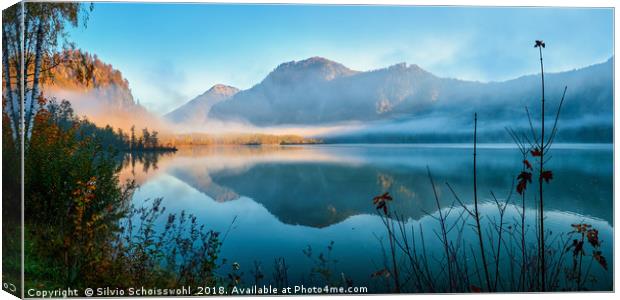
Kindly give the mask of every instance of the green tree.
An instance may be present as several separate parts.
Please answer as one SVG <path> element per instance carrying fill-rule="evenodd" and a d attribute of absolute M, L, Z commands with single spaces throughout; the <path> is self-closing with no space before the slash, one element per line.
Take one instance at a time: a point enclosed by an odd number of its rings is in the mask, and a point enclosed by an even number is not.
<path fill-rule="evenodd" d="M 134 151 L 136 147 L 136 139 L 135 130 L 135 126 L 132 126 L 130 130 L 130 145 L 129 149 L 130 151 Z"/>
<path fill-rule="evenodd" d="M 144 148 L 150 148 L 151 146 L 150 141 L 151 143 L 151 136 L 149 130 L 148 132 L 148 128 L 144 128 L 142 131 L 142 139 L 144 144 Z"/>

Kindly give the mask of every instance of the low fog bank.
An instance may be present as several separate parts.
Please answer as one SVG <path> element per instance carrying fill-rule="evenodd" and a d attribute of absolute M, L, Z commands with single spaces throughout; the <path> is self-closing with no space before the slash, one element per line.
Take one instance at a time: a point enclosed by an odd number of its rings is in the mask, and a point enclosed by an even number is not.
<path fill-rule="evenodd" d="M 194 133 L 218 135 L 235 134 L 259 134 L 282 135 L 297 135 L 312 138 L 318 138 L 335 134 L 339 132 L 344 132 L 349 130 L 360 129 L 364 127 L 360 122 L 347 122 L 324 125 L 309 125 L 289 124 L 269 126 L 256 126 L 246 121 L 240 120 L 231 121 L 227 120 L 209 120 L 209 121 L 197 123 L 190 123 L 178 124 L 168 123 L 169 128 L 175 133 L 182 134 L 189 134 Z"/>
<path fill-rule="evenodd" d="M 379 121 L 342 129 L 342 130 L 329 132 L 320 137 L 325 143 L 401 143 L 452 142 L 456 143 L 469 142 L 473 141 L 474 121 L 474 115 L 469 113 L 448 116 L 439 114 L 386 121 Z M 584 116 L 577 119 L 559 119 L 558 124 L 558 129 L 555 142 L 608 143 L 613 143 L 613 117 L 589 116 Z M 498 119 L 492 115 L 478 114 L 478 141 L 485 143 L 509 143 L 513 141 L 506 128 L 510 128 L 521 134 L 531 135 L 531 130 L 526 115 L 521 122 Z M 546 129 L 550 134 L 555 116 L 548 115 L 546 119 Z M 532 119 L 534 128 L 537 132 L 540 127 L 540 119 Z"/>
<path fill-rule="evenodd" d="M 57 102 L 65 99 L 71 102 L 76 114 L 80 116 L 86 116 L 89 120 L 102 127 L 108 125 L 128 131 L 133 125 L 138 130 L 145 128 L 158 131 L 162 137 L 172 137 L 180 135 L 197 134 L 220 136 L 239 134 L 290 135 L 316 139 L 326 143 L 403 143 L 452 142 L 456 143 L 471 142 L 473 131 L 473 113 L 471 109 L 458 110 L 454 109 L 432 112 L 421 115 L 403 115 L 383 120 L 371 121 L 344 121 L 325 124 L 285 124 L 258 126 L 239 118 L 231 120 L 221 120 L 213 118 L 198 122 L 173 122 L 153 114 L 140 105 L 135 103 L 131 94 L 124 90 L 109 86 L 108 87 L 86 90 L 66 90 L 49 88 L 44 91 L 47 98 L 55 98 Z M 568 114 L 560 117 L 556 142 L 613 143 L 613 114 L 578 114 L 570 111 L 573 105 L 568 105 Z M 505 128 L 511 128 L 519 132 L 530 133 L 526 111 L 499 111 L 483 110 L 478 115 L 478 142 L 499 143 L 513 142 Z M 531 109 L 534 128 L 540 126 L 537 109 Z M 555 114 L 550 114 L 546 116 L 547 130 L 551 130 Z"/>
<path fill-rule="evenodd" d="M 310 125 L 288 124 L 273 126 L 257 126 L 242 120 L 231 121 L 213 120 L 205 122 L 189 124 L 167 124 L 170 131 L 179 134 L 206 134 L 213 135 L 246 134 L 294 135 L 321 140 L 326 143 L 403 143 L 452 142 L 456 143 L 471 142 L 474 128 L 473 114 L 467 113 L 459 114 L 433 114 L 415 117 L 404 117 L 396 119 L 368 122 L 341 122 L 322 125 Z M 607 143 L 613 142 L 613 120 L 611 116 L 604 117 L 591 115 L 586 115 L 576 119 L 560 119 L 558 123 L 558 130 L 555 141 L 560 142 Z M 496 115 L 488 114 L 478 114 L 478 142 L 495 143 L 510 143 L 512 140 L 506 129 L 510 128 L 520 133 L 530 134 L 531 130 L 524 111 L 522 121 L 505 120 L 498 119 Z M 547 115 L 546 120 L 547 132 L 551 132 L 555 115 Z M 535 130 L 541 125 L 539 119 L 532 119 Z"/>
<path fill-rule="evenodd" d="M 94 122 L 97 126 L 104 127 L 108 125 L 115 129 L 120 128 L 125 131 L 129 131 L 133 125 L 137 129 L 147 128 L 167 133 L 169 124 L 140 105 L 135 103 L 130 93 L 120 88 L 111 85 L 104 88 L 89 89 L 81 90 L 72 90 L 49 87 L 44 90 L 44 95 L 49 99 L 53 99 L 58 102 L 65 100 L 70 102 L 76 115 Z"/>

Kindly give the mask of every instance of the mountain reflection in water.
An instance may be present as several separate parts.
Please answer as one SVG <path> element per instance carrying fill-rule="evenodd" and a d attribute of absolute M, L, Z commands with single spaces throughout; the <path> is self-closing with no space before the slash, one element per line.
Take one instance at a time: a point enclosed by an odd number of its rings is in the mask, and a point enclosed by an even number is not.
<path fill-rule="evenodd" d="M 407 225 L 424 227 L 429 253 L 440 249 L 433 235 L 437 221 L 429 215 L 437 212 L 426 169 L 427 164 L 433 173 L 442 206 L 448 207 L 455 200 L 445 184 L 449 183 L 465 203 L 472 203 L 472 149 L 467 145 L 306 145 L 302 146 L 236 146 L 180 148 L 176 154 L 158 157 L 148 168 L 139 162 L 125 164 L 120 173 L 121 180 L 134 179 L 141 186 L 134 196 L 134 204 L 162 196 L 168 213 L 185 211 L 193 214 L 208 228 L 223 232 L 230 229 L 222 250 L 222 256 L 249 269 L 258 260 L 268 269 L 276 257 L 285 257 L 290 268 L 291 280 L 304 281 L 313 264 L 301 251 L 309 245 L 318 253 L 334 240 L 335 244 L 332 256 L 340 261 L 337 268 L 359 284 L 375 284 L 368 275 L 380 268 L 382 253 L 378 239 L 385 238 L 385 230 L 372 203 L 372 197 L 387 191 L 395 197 L 391 207 L 408 218 Z M 602 250 L 612 266 L 613 202 L 613 145 L 558 145 L 554 147 L 548 167 L 554 174 L 554 180 L 545 188 L 546 228 L 556 233 L 570 232 L 572 223 L 587 222 L 599 229 L 603 245 Z M 481 210 L 492 220 L 495 209 L 490 196 L 491 190 L 502 201 L 510 192 L 515 177 L 521 169 L 520 153 L 507 145 L 480 145 L 478 153 L 478 194 L 483 203 Z M 527 203 L 529 218 L 536 216 L 534 197 L 537 191 L 536 185 L 531 185 L 527 191 Z M 607 289 L 614 277 L 600 268 L 592 273 L 597 275 L 601 289 Z M 516 222 L 517 217 L 513 209 L 508 209 L 506 222 Z M 520 206 L 520 198 L 513 194 L 512 200 Z M 465 236 L 474 232 L 466 229 Z"/>
<path fill-rule="evenodd" d="M 375 213 L 369 200 L 375 195 L 388 191 L 395 197 L 394 208 L 407 217 L 418 219 L 435 208 L 432 192 L 426 173 L 427 164 L 433 173 L 445 205 L 451 204 L 452 197 L 444 183 L 448 182 L 464 200 L 471 199 L 471 149 L 457 145 L 315 145 L 311 146 L 259 146 L 195 147 L 181 148 L 177 154 L 160 157 L 154 164 L 158 169 L 150 169 L 140 162 L 138 167 L 126 165 L 121 172 L 121 180 L 134 177 L 139 185 L 164 172 L 178 179 L 218 202 L 235 201 L 241 196 L 246 196 L 263 205 L 282 222 L 314 227 L 325 227 L 355 215 Z M 612 151 L 610 145 L 558 145 L 548 166 L 554 173 L 554 181 L 546 189 L 546 209 L 571 212 L 612 222 Z M 490 194 L 491 189 L 496 195 L 508 195 L 513 179 L 520 169 L 520 160 L 516 150 L 500 146 L 482 147 L 478 157 L 478 187 L 483 201 L 491 201 Z M 535 208 L 533 201 L 528 206 Z"/>

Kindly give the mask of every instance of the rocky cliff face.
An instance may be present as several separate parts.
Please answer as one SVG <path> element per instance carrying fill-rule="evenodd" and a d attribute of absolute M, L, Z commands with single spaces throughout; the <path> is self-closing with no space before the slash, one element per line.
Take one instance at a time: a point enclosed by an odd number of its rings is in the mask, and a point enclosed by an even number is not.
<path fill-rule="evenodd" d="M 151 114 L 135 100 L 129 87 L 129 82 L 123 77 L 122 73 L 111 65 L 103 62 L 97 56 L 78 50 L 66 50 L 53 59 L 61 63 L 43 74 L 42 91 L 45 97 L 53 97 L 59 100 L 65 99 L 71 102 L 77 114 L 85 117 L 101 126 L 108 125 L 115 127 L 128 128 L 134 125 L 139 128 L 148 126 L 150 128 L 156 127 L 160 125 L 157 117 Z"/>

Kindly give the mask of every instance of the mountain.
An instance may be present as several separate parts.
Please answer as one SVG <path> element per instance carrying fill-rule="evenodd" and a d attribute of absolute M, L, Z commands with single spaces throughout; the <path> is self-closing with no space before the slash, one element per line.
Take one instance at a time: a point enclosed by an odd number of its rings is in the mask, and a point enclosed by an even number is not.
<path fill-rule="evenodd" d="M 313 57 L 305 60 L 285 63 L 273 70 L 263 81 L 249 89 L 238 93 L 228 100 L 214 105 L 209 112 L 209 117 L 221 120 L 246 120 L 258 126 L 287 125 L 321 125 L 339 123 L 351 123 L 374 124 L 335 135 L 349 138 L 356 136 L 366 139 L 376 136 L 388 137 L 393 135 L 402 140 L 402 132 L 416 132 L 418 137 L 425 135 L 436 136 L 440 133 L 453 134 L 461 132 L 469 134 L 473 112 L 478 112 L 481 125 L 488 125 L 485 129 L 496 134 L 505 134 L 504 126 L 520 126 L 525 115 L 524 107 L 528 106 L 533 116 L 538 116 L 540 109 L 540 75 L 523 76 L 509 81 L 487 83 L 439 77 L 415 65 L 399 64 L 385 68 L 366 72 L 353 71 L 342 65 L 324 58 Z M 575 137 L 581 139 L 610 141 L 612 136 L 613 98 L 613 57 L 606 62 L 579 69 L 563 72 L 545 74 L 548 119 L 555 119 L 555 110 L 566 84 L 568 88 L 565 105 L 562 110 L 563 138 Z"/>
<path fill-rule="evenodd" d="M 75 50 L 65 50 L 54 59 L 61 62 L 55 67 L 50 70 L 48 76 L 45 76 L 41 89 L 44 96 L 49 98 L 64 99 L 70 101 L 76 113 L 80 116 L 84 116 L 101 126 L 110 125 L 126 129 L 135 124 L 139 129 L 145 127 L 154 128 L 159 127 L 159 118 L 149 112 L 134 99 L 127 80 L 123 77 L 122 73 L 111 65 L 103 62 L 95 55 L 77 49 Z"/>
<path fill-rule="evenodd" d="M 300 124 L 316 124 L 346 121 L 361 121 L 380 120 L 406 112 L 411 113 L 423 111 L 437 101 L 444 85 L 449 84 L 459 86 L 467 83 L 454 80 L 443 80 L 415 65 L 399 64 L 383 69 L 366 72 L 353 71 L 338 63 L 322 58 L 315 57 L 306 60 L 281 64 L 260 83 L 248 90 L 239 93 L 228 102 L 213 106 L 210 115 L 219 119 L 245 119 L 257 125 Z"/>
<path fill-rule="evenodd" d="M 282 84 L 293 84 L 308 81 L 328 81 L 339 78 L 350 76 L 359 73 L 350 69 L 339 63 L 320 57 L 312 57 L 305 60 L 288 62 L 281 64 L 272 72 L 267 76 L 263 83 Z"/>
<path fill-rule="evenodd" d="M 207 119 L 208 113 L 212 106 L 233 96 L 239 91 L 237 88 L 221 84 L 216 84 L 207 91 L 191 100 L 187 103 L 164 116 L 166 119 L 175 123 L 200 124 L 204 123 Z"/>

